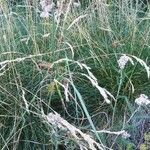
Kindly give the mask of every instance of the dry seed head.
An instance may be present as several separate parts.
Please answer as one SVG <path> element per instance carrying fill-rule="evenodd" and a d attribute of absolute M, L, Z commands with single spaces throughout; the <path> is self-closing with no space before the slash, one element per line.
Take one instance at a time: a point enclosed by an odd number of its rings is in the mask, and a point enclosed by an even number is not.
<path fill-rule="evenodd" d="M 46 117 L 47 121 L 55 127 L 59 128 L 58 129 L 66 131 L 66 134 L 70 135 L 69 136 L 70 138 L 70 136 L 74 138 L 75 142 L 79 145 L 80 149 L 82 147 L 83 149 L 96 150 L 103 150 L 103 149 L 102 145 L 101 145 L 94 140 L 91 136 L 85 133 L 84 133 L 79 129 L 72 125 L 67 121 L 60 116 L 57 112 L 53 113 L 49 113 Z"/>

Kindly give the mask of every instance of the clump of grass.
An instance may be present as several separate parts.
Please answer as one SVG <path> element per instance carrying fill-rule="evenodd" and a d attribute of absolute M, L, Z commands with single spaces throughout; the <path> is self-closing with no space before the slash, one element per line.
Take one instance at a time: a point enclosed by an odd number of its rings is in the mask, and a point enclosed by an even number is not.
<path fill-rule="evenodd" d="M 127 0 L 121 2 L 113 1 L 108 2 L 96 0 L 90 1 L 86 5 L 83 0 L 75 9 L 73 0 L 65 1 L 60 3 L 47 0 L 46 4 L 43 0 L 41 4 L 37 1 L 32 3 L 21 2 L 11 6 L 5 1 L 0 2 L 1 9 L 0 22 L 1 45 L 0 46 L 0 149 L 93 149 L 120 149 L 139 148 L 144 139 L 144 133 L 149 133 L 149 97 L 149 78 L 150 74 L 149 65 L 149 36 L 149 12 L 143 12 L 143 17 L 140 16 L 142 6 L 137 0 L 134 4 Z M 41 15 L 42 12 L 46 13 Z M 61 118 L 58 114 L 61 114 Z"/>

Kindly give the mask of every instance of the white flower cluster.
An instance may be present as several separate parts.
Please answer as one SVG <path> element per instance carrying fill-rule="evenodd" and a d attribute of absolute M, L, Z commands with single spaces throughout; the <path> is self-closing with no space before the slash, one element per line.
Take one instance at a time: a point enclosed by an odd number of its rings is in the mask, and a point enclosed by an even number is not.
<path fill-rule="evenodd" d="M 67 11 L 69 4 L 71 6 L 73 6 L 73 8 L 77 8 L 80 7 L 81 4 L 80 4 L 79 0 L 76 2 L 73 0 L 71 5 L 70 4 L 70 2 L 69 1 L 57 0 L 56 5 L 55 4 L 53 1 L 54 0 L 41 0 L 40 3 L 42 10 L 42 11 L 40 15 L 41 18 L 47 18 L 49 17 L 51 12 L 54 10 L 54 16 L 56 21 L 58 21 L 58 18 L 66 11 Z"/>
<path fill-rule="evenodd" d="M 140 106 L 144 106 L 150 104 L 150 99 L 147 98 L 149 97 L 144 94 L 141 94 L 140 97 L 135 99 L 135 103 L 139 105 Z"/>
<path fill-rule="evenodd" d="M 49 17 L 49 13 L 52 12 L 53 8 L 54 10 L 55 5 L 53 1 L 54 0 L 43 0 L 41 1 L 40 2 L 40 6 L 41 4 L 42 11 L 40 15 L 40 17 L 44 18 L 48 18 Z"/>
<path fill-rule="evenodd" d="M 128 61 L 129 61 L 133 64 L 131 65 L 134 65 L 133 60 L 129 57 L 127 55 L 123 54 L 119 59 L 118 61 L 117 61 L 120 69 L 123 70 L 125 67 Z"/>
<path fill-rule="evenodd" d="M 55 114 L 55 116 L 53 113 L 49 113 L 47 116 L 48 122 L 52 124 L 52 125 L 61 129 L 65 129 L 64 128 L 61 123 L 62 121 L 62 119 L 59 114 Z"/>
<path fill-rule="evenodd" d="M 124 139 L 126 139 L 130 137 L 131 136 L 127 131 L 123 130 L 122 134 L 121 134 Z"/>

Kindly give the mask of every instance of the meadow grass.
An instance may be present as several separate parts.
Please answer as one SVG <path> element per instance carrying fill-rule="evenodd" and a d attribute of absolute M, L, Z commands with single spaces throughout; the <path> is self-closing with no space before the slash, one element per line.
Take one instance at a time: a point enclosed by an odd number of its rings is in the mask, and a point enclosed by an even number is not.
<path fill-rule="evenodd" d="M 145 13 L 142 4 L 135 0 L 135 4 L 128 0 L 120 1 L 110 1 L 107 3 L 102 0 L 97 0 L 93 1 L 82 1 L 78 8 L 71 8 L 71 1 L 68 2 L 60 17 L 56 18 L 55 8 L 47 19 L 40 17 L 42 9 L 38 1 L 33 1 L 32 5 L 26 2 L 21 1 L 11 6 L 5 1 L 0 1 L 0 7 L 1 11 L 0 18 L 0 99 L 0 149 L 5 150 L 14 149 L 21 150 L 19 149 L 66 150 L 83 150 L 112 149 L 117 150 L 119 149 L 124 150 L 137 149 L 146 145 L 147 149 L 150 147 L 149 143 L 144 141 L 145 135 L 149 135 L 150 123 L 150 109 L 149 102 L 150 84 L 149 79 L 150 35 L 150 15 L 148 9 Z M 142 98 L 143 102 L 135 103 L 138 97 Z M 65 4 L 61 4 L 63 9 Z"/>

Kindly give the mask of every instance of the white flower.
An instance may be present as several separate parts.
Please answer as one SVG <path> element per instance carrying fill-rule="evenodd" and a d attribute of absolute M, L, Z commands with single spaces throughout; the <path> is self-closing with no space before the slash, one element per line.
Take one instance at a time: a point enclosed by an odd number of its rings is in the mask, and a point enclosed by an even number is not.
<path fill-rule="evenodd" d="M 40 2 L 41 8 L 42 6 L 42 11 L 40 15 L 40 17 L 44 18 L 48 18 L 49 16 L 49 12 L 51 12 L 55 6 L 54 2 L 51 0 L 43 0 Z"/>
<path fill-rule="evenodd" d="M 142 106 L 150 104 L 150 100 L 147 98 L 149 97 L 144 94 L 141 94 L 140 97 L 135 99 L 135 103 L 139 105 L 140 106 Z"/>
<path fill-rule="evenodd" d="M 125 67 L 128 61 L 130 61 L 132 64 L 133 66 L 134 64 L 131 58 L 124 54 L 124 55 L 121 56 L 118 61 L 117 61 L 120 69 L 123 70 Z"/>
<path fill-rule="evenodd" d="M 59 128 L 64 129 L 64 128 L 61 122 L 63 121 L 60 115 L 58 114 L 49 113 L 47 116 L 47 118 L 48 122 L 52 124 L 54 126 Z"/>
<path fill-rule="evenodd" d="M 43 0 L 40 2 L 40 4 L 42 8 L 43 10 L 46 5 L 46 1 L 44 0 Z"/>
<path fill-rule="evenodd" d="M 124 130 L 123 129 L 122 137 L 126 139 L 130 137 L 131 135 L 127 132 Z"/>
<path fill-rule="evenodd" d="M 43 11 L 42 13 L 41 11 L 40 17 L 43 18 L 48 18 L 49 16 L 49 12 Z"/>
<path fill-rule="evenodd" d="M 43 8 L 43 11 L 47 12 L 51 12 L 55 5 L 53 2 L 51 5 L 48 5 Z"/>

